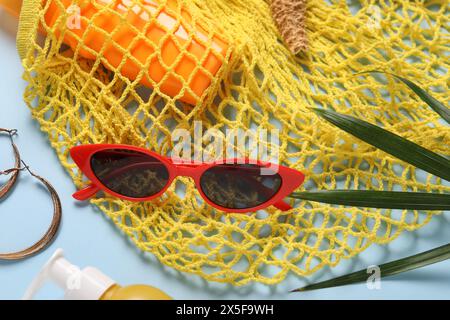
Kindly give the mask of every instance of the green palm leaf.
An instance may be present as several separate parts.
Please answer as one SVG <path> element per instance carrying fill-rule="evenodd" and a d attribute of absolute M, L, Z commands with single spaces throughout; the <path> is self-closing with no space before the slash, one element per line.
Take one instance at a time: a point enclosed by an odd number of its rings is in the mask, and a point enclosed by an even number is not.
<path fill-rule="evenodd" d="M 446 194 L 410 192 L 371 191 L 355 190 L 338 190 L 334 191 L 304 192 L 293 193 L 288 197 L 299 199 L 331 204 L 343 205 L 361 207 L 392 209 L 423 210 L 450 210 L 450 195 Z"/>
<path fill-rule="evenodd" d="M 379 127 L 353 117 L 322 109 L 313 109 L 317 114 L 334 125 L 360 139 L 406 162 L 446 180 L 450 182 L 450 163 L 448 159 L 426 149 L 412 142 Z M 301 192 L 290 194 L 292 198 L 332 204 L 377 208 L 415 210 L 450 210 L 450 195 L 446 194 L 407 192 L 348 190 L 337 190 L 335 191 Z M 380 266 L 381 277 L 386 277 L 450 259 L 450 244 L 416 255 L 384 264 Z M 350 274 L 307 286 L 293 291 L 298 292 L 339 286 L 363 282 L 368 279 L 367 270 L 362 270 Z M 450 124 L 450 110 L 429 94 L 414 83 L 402 77 L 392 75 L 405 84 L 446 121 Z"/>
<path fill-rule="evenodd" d="M 387 263 L 379 266 L 381 274 L 379 275 L 383 278 L 416 269 L 450 259 L 450 244 L 439 247 L 438 248 L 405 258 Z M 361 270 L 350 274 L 339 277 L 303 287 L 292 291 L 293 292 L 300 292 L 333 287 L 348 285 L 367 281 L 368 276 L 367 270 Z"/>
<path fill-rule="evenodd" d="M 313 109 L 318 115 L 334 125 L 360 139 L 402 160 L 428 172 L 444 179 L 450 182 L 450 160 L 424 148 L 408 140 L 379 127 L 359 119 L 328 110 L 320 109 Z"/>
<path fill-rule="evenodd" d="M 401 81 L 405 84 L 412 90 L 426 103 L 437 113 L 448 123 L 450 124 L 450 109 L 445 106 L 427 92 L 421 88 L 413 82 L 405 78 L 392 74 L 380 71 L 372 71 L 369 73 L 384 73 L 389 74 Z"/>

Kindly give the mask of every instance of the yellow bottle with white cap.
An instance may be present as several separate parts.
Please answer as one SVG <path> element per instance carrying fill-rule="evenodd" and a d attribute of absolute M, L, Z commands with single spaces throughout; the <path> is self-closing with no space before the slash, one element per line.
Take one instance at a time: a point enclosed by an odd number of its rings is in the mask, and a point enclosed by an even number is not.
<path fill-rule="evenodd" d="M 64 298 L 67 300 L 173 300 L 168 295 L 158 289 L 144 285 L 135 285 L 124 287 L 119 286 L 116 282 L 95 268 L 87 267 L 82 270 L 65 259 L 63 254 L 63 250 L 58 249 L 28 288 L 23 298 L 25 300 L 31 300 L 47 280 L 55 282 L 60 288 L 64 289 L 65 293 Z"/>

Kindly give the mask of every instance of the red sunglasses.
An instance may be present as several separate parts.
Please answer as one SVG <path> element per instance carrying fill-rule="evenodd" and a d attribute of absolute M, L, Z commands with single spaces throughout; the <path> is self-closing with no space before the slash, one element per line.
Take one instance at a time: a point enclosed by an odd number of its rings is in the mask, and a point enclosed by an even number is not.
<path fill-rule="evenodd" d="M 169 187 L 175 178 L 179 176 L 187 176 L 193 178 L 201 195 L 209 205 L 226 212 L 243 213 L 252 212 L 266 208 L 272 205 L 281 210 L 286 211 L 293 208 L 282 200 L 290 194 L 303 183 L 305 176 L 300 172 L 286 167 L 264 162 L 243 159 L 223 160 L 210 163 L 177 163 L 171 159 L 145 149 L 126 145 L 113 145 L 102 144 L 98 145 L 84 145 L 75 147 L 70 150 L 71 157 L 86 176 L 93 183 L 74 194 L 75 199 L 83 201 L 92 197 L 101 190 L 119 198 L 132 201 L 150 201 L 162 195 Z"/>

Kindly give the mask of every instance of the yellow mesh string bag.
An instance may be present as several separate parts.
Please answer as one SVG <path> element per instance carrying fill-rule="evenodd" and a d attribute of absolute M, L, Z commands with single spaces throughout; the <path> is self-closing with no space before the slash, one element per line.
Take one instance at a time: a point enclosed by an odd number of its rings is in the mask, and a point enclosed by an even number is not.
<path fill-rule="evenodd" d="M 155 81 L 151 90 L 136 80 L 125 77 L 118 66 L 108 65 L 104 52 L 89 50 L 81 38 L 71 49 L 64 42 L 67 14 L 63 13 L 58 28 L 47 26 L 44 18 L 49 5 L 37 0 L 24 0 L 17 43 L 28 83 L 25 100 L 77 187 L 82 187 L 85 181 L 67 153 L 74 145 L 94 143 L 119 143 L 136 145 L 167 155 L 174 146 L 170 133 L 181 128 L 194 132 L 194 121 L 201 121 L 204 129 L 214 128 L 218 130 L 258 128 L 270 130 L 280 128 L 280 163 L 306 173 L 307 178 L 302 190 L 355 189 L 449 192 L 450 188 L 435 177 L 426 174 L 360 141 L 319 119 L 307 108 L 320 106 L 365 119 L 444 155 L 450 155 L 450 128 L 439 121 L 439 117 L 400 83 L 355 73 L 374 69 L 386 70 L 414 80 L 433 92 L 437 99 L 448 104 L 448 1 L 359 1 L 353 10 L 344 0 L 308 1 L 306 16 L 309 48 L 306 53 L 295 56 L 285 47 L 271 17 L 270 2 L 261 0 L 179 0 L 174 10 L 190 12 L 193 25 L 200 24 L 207 30 L 218 30 L 231 45 L 222 66 L 201 101 L 192 107 L 166 95 Z M 292 201 L 293 209 L 285 213 L 272 207 L 266 211 L 249 214 L 223 214 L 203 203 L 191 179 L 179 178 L 162 198 L 156 202 L 132 203 L 101 194 L 90 201 L 112 220 L 141 250 L 152 253 L 164 264 L 180 271 L 196 274 L 208 280 L 241 285 L 256 281 L 275 285 L 291 273 L 300 276 L 309 275 L 326 266 L 335 266 L 343 259 L 351 258 L 373 244 L 387 244 L 403 232 L 417 230 L 439 212 L 379 210 L 326 205 L 304 201 Z M 138 77 L 146 77 L 146 66 L 142 65 Z M 190 89 L 185 81 L 178 97 Z M 124 50 L 124 57 L 132 58 L 132 52 Z M 47 36 L 37 36 L 40 28 Z M 62 0 L 53 0 L 62 8 Z M 92 53 L 88 59 L 83 52 Z"/>

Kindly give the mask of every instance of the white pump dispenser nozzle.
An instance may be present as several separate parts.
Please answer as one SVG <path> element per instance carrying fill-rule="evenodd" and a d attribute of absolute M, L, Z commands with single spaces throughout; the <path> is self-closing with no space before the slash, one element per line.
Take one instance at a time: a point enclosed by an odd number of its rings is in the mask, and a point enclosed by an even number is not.
<path fill-rule="evenodd" d="M 23 300 L 31 300 L 34 296 L 48 279 L 52 280 L 61 288 L 65 291 L 65 300 L 99 300 L 107 290 L 117 283 L 105 275 L 97 269 L 90 267 L 85 268 L 82 270 L 78 267 L 72 264 L 64 258 L 64 254 L 62 249 L 58 249 L 50 259 L 44 266 L 41 271 L 31 284 L 24 295 Z"/>

